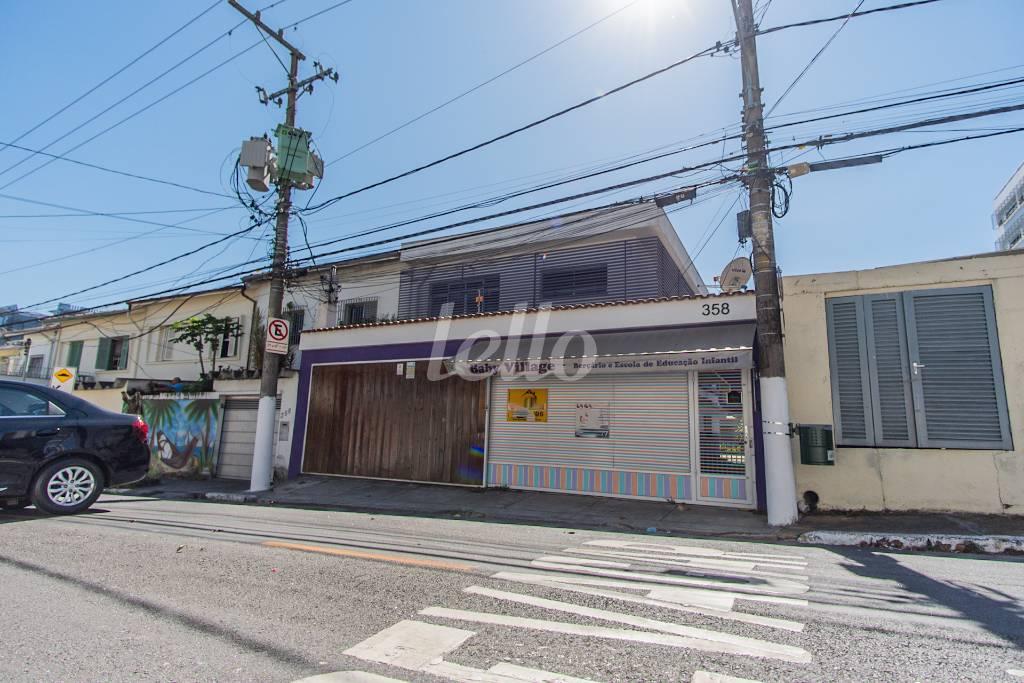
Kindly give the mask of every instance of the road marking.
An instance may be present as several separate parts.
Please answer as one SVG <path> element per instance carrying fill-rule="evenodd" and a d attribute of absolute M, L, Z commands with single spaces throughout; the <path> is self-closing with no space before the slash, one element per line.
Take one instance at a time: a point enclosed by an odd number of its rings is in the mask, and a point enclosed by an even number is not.
<path fill-rule="evenodd" d="M 647 581 L 672 585 L 702 587 L 716 589 L 726 589 L 732 592 L 756 594 L 787 595 L 805 593 L 810 589 L 807 584 L 764 576 L 765 587 L 755 585 L 690 577 L 667 576 L 654 574 L 640 574 L 632 572 L 538 560 L 534 560 L 530 564 L 538 568 L 551 569 L 573 573 L 583 573 L 593 575 L 629 579 L 639 575 Z"/>
<path fill-rule="evenodd" d="M 412 566 L 453 571 L 470 572 L 475 571 L 474 567 L 470 565 L 376 553 L 339 548 L 291 543 L 278 541 L 266 541 L 260 544 L 266 547 L 278 548 L 360 559 L 388 562 Z"/>
<path fill-rule="evenodd" d="M 741 655 L 769 657 L 797 663 L 810 663 L 811 654 L 799 648 L 784 646 L 775 646 L 776 652 L 756 651 L 750 648 L 661 633 L 640 632 L 630 630 L 518 617 L 436 607 L 430 607 L 420 611 L 419 615 L 476 623 L 523 628 L 547 632 L 594 637 L 617 640 Z"/>
<path fill-rule="evenodd" d="M 731 612 L 732 600 L 728 599 L 728 606 L 721 608 L 687 606 L 677 600 L 654 599 L 655 590 L 649 593 L 650 597 L 645 598 L 633 594 L 597 588 L 592 588 L 551 580 L 539 575 L 500 573 L 491 578 L 514 581 L 572 592 L 608 598 L 631 603 L 657 607 L 687 613 L 713 617 L 725 620 L 740 622 L 798 632 L 803 630 L 804 624 L 795 621 L 740 612 Z M 671 592 L 676 589 L 666 589 Z"/>
<path fill-rule="evenodd" d="M 704 671 L 696 671 L 691 678 L 691 683 L 760 683 L 751 679 L 743 679 L 726 675 Z"/>
<path fill-rule="evenodd" d="M 553 600 L 470 585 L 464 592 L 535 607 L 603 620 L 706 642 L 700 649 L 791 661 L 810 661 L 810 654 L 803 649 L 756 639 L 641 617 Z"/>
<path fill-rule="evenodd" d="M 344 654 L 368 661 L 386 664 L 415 671 L 421 671 L 433 662 L 440 661 L 445 654 L 457 648 L 474 635 L 473 631 L 409 620 L 403 620 L 345 651 Z"/>
<path fill-rule="evenodd" d="M 500 572 L 492 577 L 528 583 L 540 581 L 552 581 L 564 584 L 646 590 L 649 598 L 697 607 L 726 610 L 731 609 L 735 600 L 743 600 L 801 607 L 806 607 L 808 603 L 807 599 L 758 594 L 737 593 L 725 590 L 669 586 L 639 578 L 632 580 L 598 578 L 581 574 L 557 573 L 534 574 L 530 573 Z"/>
<path fill-rule="evenodd" d="M 595 683 L 589 679 L 581 679 L 520 666 L 506 663 L 498 663 L 487 671 L 499 675 L 511 677 L 515 679 L 532 683 Z"/>
<path fill-rule="evenodd" d="M 362 671 L 340 671 L 331 673 L 317 675 L 294 681 L 293 683 L 408 683 L 400 679 L 396 679 Z"/>
<path fill-rule="evenodd" d="M 715 557 L 726 559 L 745 560 L 766 563 L 800 566 L 808 564 L 806 560 L 799 556 L 787 555 L 759 554 L 723 551 L 715 549 L 691 546 L 668 545 L 639 542 L 607 540 L 587 541 L 584 545 L 645 552 L 663 555 L 678 554 L 709 558 Z"/>
<path fill-rule="evenodd" d="M 785 572 L 766 571 L 758 568 L 758 563 L 752 562 L 741 562 L 733 560 L 702 559 L 681 557 L 672 559 L 652 558 L 637 554 L 621 552 L 580 548 L 569 548 L 563 551 L 591 556 L 633 560 L 634 562 L 678 567 L 695 574 L 706 574 L 708 570 L 715 570 L 725 574 L 763 576 L 803 581 L 809 581 L 809 576 Z M 766 565 L 774 569 L 774 565 Z M 796 567 L 788 568 L 796 570 Z"/>
<path fill-rule="evenodd" d="M 596 683 L 589 680 L 576 678 L 541 670 L 500 663 L 487 670 L 479 669 L 445 661 L 443 656 L 459 647 L 476 632 L 410 620 L 404 620 L 345 651 L 345 655 L 446 678 L 463 683 Z"/>
<path fill-rule="evenodd" d="M 1007 674 L 1014 677 L 1024 678 L 1024 669 L 1008 669 Z"/>

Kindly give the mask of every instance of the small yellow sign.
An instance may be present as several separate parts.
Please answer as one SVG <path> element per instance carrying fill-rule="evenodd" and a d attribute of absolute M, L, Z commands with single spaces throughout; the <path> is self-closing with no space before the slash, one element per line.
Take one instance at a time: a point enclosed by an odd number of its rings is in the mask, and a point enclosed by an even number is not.
<path fill-rule="evenodd" d="M 61 368 L 54 372 L 53 377 L 62 383 L 66 382 L 74 377 L 74 374 L 66 368 Z"/>
<path fill-rule="evenodd" d="M 547 411 L 548 389 L 509 389 L 507 403 L 507 422 L 547 422 Z"/>

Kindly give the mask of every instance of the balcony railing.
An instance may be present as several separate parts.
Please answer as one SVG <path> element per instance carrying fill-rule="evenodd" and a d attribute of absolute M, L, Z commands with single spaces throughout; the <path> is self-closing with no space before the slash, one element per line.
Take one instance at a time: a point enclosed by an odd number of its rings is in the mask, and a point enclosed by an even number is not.
<path fill-rule="evenodd" d="M 37 369 L 29 368 L 27 373 L 22 366 L 11 369 L 0 367 L 0 379 L 20 379 L 24 378 L 28 379 L 45 380 L 49 378 L 51 371 L 47 368 L 41 368 Z"/>

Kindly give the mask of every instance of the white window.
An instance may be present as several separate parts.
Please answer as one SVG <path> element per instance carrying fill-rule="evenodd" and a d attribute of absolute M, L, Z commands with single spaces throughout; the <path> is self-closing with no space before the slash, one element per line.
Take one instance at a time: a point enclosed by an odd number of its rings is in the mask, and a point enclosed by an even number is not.
<path fill-rule="evenodd" d="M 220 358 L 235 358 L 239 355 L 240 342 L 242 335 L 242 319 L 239 317 L 232 317 L 231 324 L 232 331 L 222 337 L 220 344 L 219 355 Z"/>
<path fill-rule="evenodd" d="M 160 361 L 169 361 L 174 360 L 175 354 L 176 344 L 171 341 L 175 335 L 175 331 L 169 326 L 160 329 L 159 334 L 155 360 Z"/>

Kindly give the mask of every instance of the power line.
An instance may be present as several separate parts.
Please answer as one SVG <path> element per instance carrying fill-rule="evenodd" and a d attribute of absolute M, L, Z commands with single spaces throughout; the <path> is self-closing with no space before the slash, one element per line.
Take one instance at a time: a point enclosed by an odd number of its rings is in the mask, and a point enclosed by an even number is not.
<path fill-rule="evenodd" d="M 221 243 L 250 232 L 259 226 L 255 224 L 247 228 L 235 232 L 191 250 L 124 275 L 70 293 L 31 304 L 28 308 L 32 308 L 94 290 L 129 278 L 182 259 Z"/>
<path fill-rule="evenodd" d="M 195 287 L 253 274 L 258 273 L 262 270 L 257 268 L 238 271 L 225 275 L 155 292 L 145 295 L 98 305 L 79 310 L 78 313 L 106 308 L 144 298 L 150 298 L 171 293 L 181 292 Z M 891 155 L 908 151 L 958 142 L 991 137 L 1024 131 L 1024 126 L 1012 129 L 975 136 L 964 136 L 960 138 L 908 146 L 882 151 L 883 154 Z M 428 233 L 452 229 L 469 223 L 464 221 L 459 223 L 441 226 L 416 233 L 402 235 L 376 242 L 362 244 L 331 252 L 316 254 L 318 258 L 353 250 L 370 248 L 381 244 L 419 236 Z M 793 144 L 774 148 L 770 151 L 776 152 L 816 144 L 815 143 Z M 639 200 L 619 202 L 590 210 L 598 210 L 615 206 L 635 205 Z M 865 137 L 869 134 L 880 135 L 891 131 L 881 130 L 855 134 L 860 137 Z M 506 214 L 527 211 L 543 205 L 535 205 L 504 213 Z M 737 179 L 728 177 L 705 184 L 721 184 Z M 66 316 L 68 314 L 43 316 L 39 321 Z M 487 220 L 495 216 L 477 218 L 468 222 L 477 222 Z M 846 141 L 837 138 L 832 140 L 824 140 L 822 144 Z M 563 198 L 562 202 L 571 201 L 580 195 Z M 545 206 L 555 202 L 545 202 Z"/>
<path fill-rule="evenodd" d="M 236 208 L 236 204 L 225 207 L 210 207 L 175 209 L 115 212 L 104 212 L 98 215 L 107 216 L 157 215 L 162 214 L 197 213 L 207 211 Z M 80 218 L 84 216 L 97 215 L 85 212 L 75 212 L 76 213 L 24 214 L 0 214 L 0 219 L 75 218 Z"/>
<path fill-rule="evenodd" d="M 48 157 L 54 160 L 61 160 L 73 164 L 113 174 L 192 191 L 208 195 L 231 199 L 232 197 L 223 193 L 215 192 L 188 185 L 110 168 L 96 164 L 73 159 L 62 155 L 53 154 L 40 150 L 33 149 L 10 142 L 0 142 L 3 147 L 8 147 Z"/>
<path fill-rule="evenodd" d="M 699 58 L 709 56 L 727 48 L 733 41 L 706 48 L 692 55 L 605 92 L 527 124 L 441 158 L 387 178 L 348 192 L 309 208 L 315 211 L 347 198 L 384 185 L 439 165 L 536 127 L 613 95 Z"/>
<path fill-rule="evenodd" d="M 231 56 L 189 81 L 122 119 L 82 142 L 64 151 L 63 154 L 67 154 L 78 149 L 159 104 L 252 50 L 260 44 L 262 40 L 254 43 Z M 98 114 L 69 132 L 46 145 L 44 149 L 67 137 L 157 80 L 230 34 L 245 22 L 239 23 L 169 69 Z M 51 159 L 34 169 L 0 186 L 0 191 L 46 167 L 55 160 Z M 352 1 L 348 0 L 298 20 L 288 26 L 293 28 L 315 17 Z M 31 157 L 31 155 L 0 172 L 2 176 Z M 260 10 L 260 12 L 280 4 L 287 0 L 280 0 Z"/>
<path fill-rule="evenodd" d="M 171 33 L 143 52 L 119 69 L 44 119 L 16 137 L 17 141 L 29 135 L 112 80 L 187 28 L 219 5 L 220 0 L 218 0 Z M 14 145 L 10 143 L 1 143 L 0 151 Z"/>
<path fill-rule="evenodd" d="M 108 217 L 123 221 L 155 226 L 165 229 L 170 228 L 204 234 L 222 235 L 223 233 L 195 228 L 184 227 L 180 224 L 171 224 L 131 217 L 124 213 L 94 211 L 71 206 L 0 193 L 0 198 L 19 202 L 76 212 L 81 216 Z M 209 210 L 207 215 L 235 208 L 235 206 L 228 206 Z M 193 218 L 188 220 L 197 220 Z"/>
<path fill-rule="evenodd" d="M 620 189 L 659 180 L 745 158 L 742 153 L 732 156 L 651 176 L 548 201 L 495 213 L 429 229 L 343 249 L 315 255 L 320 258 L 358 249 L 363 249 L 436 232 L 454 229 L 481 222 L 547 207 Z M 772 152 L 843 142 L 861 138 L 886 134 L 984 116 L 1024 109 L 1023 104 L 930 119 L 876 130 L 856 132 L 830 137 L 822 137 L 817 140 L 791 144 L 772 148 Z M 381 226 L 357 234 L 317 244 L 321 247 L 418 222 L 435 216 L 428 217 Z M 726 177 L 720 180 L 708 181 L 695 186 L 699 187 L 726 182 L 735 178 Z"/>
<path fill-rule="evenodd" d="M 1017 78 L 988 84 L 960 89 L 937 94 L 924 96 L 848 111 L 805 119 L 797 121 L 770 125 L 768 130 L 776 130 L 782 128 L 849 116 L 877 111 L 951 97 L 955 97 L 1007 87 L 1015 85 L 1024 84 L 1024 78 Z"/>
<path fill-rule="evenodd" d="M 779 105 L 794 88 L 823 53 L 832 43 L 843 29 L 845 28 L 849 21 L 864 3 L 865 0 L 859 0 L 856 6 L 837 29 L 784 91 L 782 94 L 770 108 L 764 117 L 770 116 Z"/>
<path fill-rule="evenodd" d="M 911 2 L 907 2 L 878 8 L 825 18 L 810 20 L 756 30 L 756 35 L 764 35 L 792 28 L 803 27 L 832 22 L 837 21 L 844 21 L 850 18 L 866 16 L 872 14 L 897 10 L 930 4 L 940 1 L 938 0 L 918 0 Z"/>
<path fill-rule="evenodd" d="M 542 50 L 451 98 L 355 148 L 328 163 L 328 166 L 344 159 L 374 144 L 465 97 L 546 54 L 635 5 L 643 0 L 634 0 L 582 28 Z"/>

